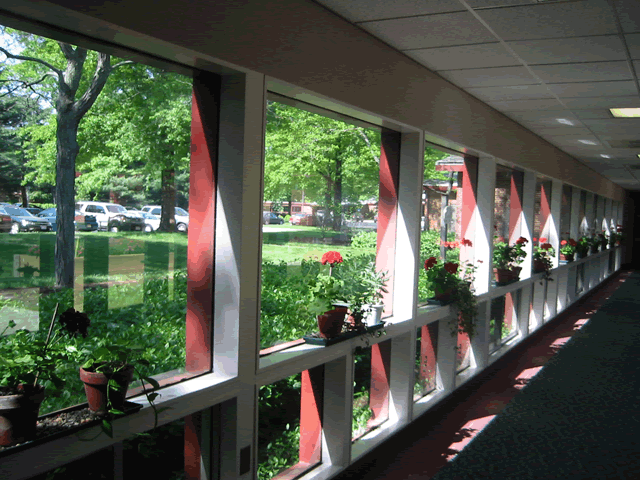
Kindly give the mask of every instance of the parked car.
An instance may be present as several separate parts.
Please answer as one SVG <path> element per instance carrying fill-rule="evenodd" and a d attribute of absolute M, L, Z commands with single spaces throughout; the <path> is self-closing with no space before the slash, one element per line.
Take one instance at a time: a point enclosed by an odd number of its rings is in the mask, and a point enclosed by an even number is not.
<path fill-rule="evenodd" d="M 175 209 L 175 214 L 174 216 L 176 224 L 176 230 L 180 232 L 185 232 L 188 230 L 189 220 L 189 216 L 188 212 L 181 208 L 176 206 Z M 158 205 L 149 205 L 142 207 L 142 211 L 150 213 L 159 217 L 161 217 L 162 206 Z"/>
<path fill-rule="evenodd" d="M 313 215 L 309 214 L 298 213 L 292 215 L 289 220 L 291 225 L 310 226 L 315 226 L 315 219 Z"/>
<path fill-rule="evenodd" d="M 0 214 L 0 232 L 6 233 L 11 231 L 12 224 L 11 217 L 10 215 L 6 214 L 2 213 L 4 214 Z"/>
<path fill-rule="evenodd" d="M 145 224 L 144 229 L 145 232 L 150 232 L 158 230 L 160 223 L 160 217 L 156 215 L 152 214 L 148 212 L 139 212 L 144 220 Z"/>
<path fill-rule="evenodd" d="M 145 223 L 143 219 L 129 212 L 122 205 L 105 202 L 77 201 L 76 204 L 76 209 L 85 215 L 89 214 L 94 216 L 98 222 L 100 230 L 115 232 L 122 231 L 143 231 Z"/>
<path fill-rule="evenodd" d="M 9 215 L 11 219 L 11 227 L 10 232 L 15 234 L 16 233 L 24 231 L 51 231 L 52 229 L 51 223 L 44 219 L 35 216 L 23 208 L 20 207 L 6 206 L 0 206 L 0 215 Z"/>
<path fill-rule="evenodd" d="M 282 218 L 275 213 L 273 212 L 263 212 L 263 224 L 283 224 L 284 222 L 283 218 Z"/>
<path fill-rule="evenodd" d="M 94 215 L 85 215 L 76 209 L 74 215 L 74 227 L 76 231 L 95 231 L 99 229 L 99 225 Z M 57 231 L 56 217 L 57 219 L 56 207 L 52 208 L 46 209 L 37 214 L 38 217 L 43 218 L 50 222 L 52 227 L 52 231 Z"/>

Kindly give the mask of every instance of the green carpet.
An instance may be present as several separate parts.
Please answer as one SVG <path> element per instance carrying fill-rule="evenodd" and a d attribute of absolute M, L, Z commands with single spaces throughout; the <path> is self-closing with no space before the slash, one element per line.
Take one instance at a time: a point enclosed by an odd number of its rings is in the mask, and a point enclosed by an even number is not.
<path fill-rule="evenodd" d="M 489 478 L 498 479 L 640 479 L 640 273 L 633 273 L 591 318 L 504 409 L 455 459 L 440 470 L 432 480 Z"/>

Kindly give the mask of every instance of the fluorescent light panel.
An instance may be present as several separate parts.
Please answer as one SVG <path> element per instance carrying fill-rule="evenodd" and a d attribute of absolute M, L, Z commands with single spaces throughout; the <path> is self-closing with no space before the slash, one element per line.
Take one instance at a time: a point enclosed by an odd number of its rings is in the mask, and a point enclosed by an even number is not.
<path fill-rule="evenodd" d="M 574 124 L 570 120 L 563 118 L 560 118 L 556 119 L 558 123 L 565 125 L 573 126 Z"/>
<path fill-rule="evenodd" d="M 635 118 L 640 117 L 640 108 L 611 108 L 610 111 L 614 117 L 625 118 Z"/>
<path fill-rule="evenodd" d="M 587 145 L 597 145 L 597 143 L 591 140 L 578 140 L 578 142 Z"/>

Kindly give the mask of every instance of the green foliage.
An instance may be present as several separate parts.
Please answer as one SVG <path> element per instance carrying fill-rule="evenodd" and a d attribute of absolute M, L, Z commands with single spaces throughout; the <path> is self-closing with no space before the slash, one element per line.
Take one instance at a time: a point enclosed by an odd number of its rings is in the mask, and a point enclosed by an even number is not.
<path fill-rule="evenodd" d="M 259 387 L 258 445 L 258 476 L 260 480 L 268 480 L 284 469 L 289 467 L 298 462 L 298 455 L 300 428 L 299 407 L 300 403 L 301 375 L 297 374 L 276 382 Z"/>
<path fill-rule="evenodd" d="M 377 231 L 363 231 L 356 234 L 352 239 L 351 243 L 351 247 L 358 248 L 375 250 L 377 246 Z"/>
<path fill-rule="evenodd" d="M 264 199 L 275 201 L 288 201 L 293 190 L 304 190 L 306 201 L 316 202 L 326 211 L 331 212 L 333 219 L 333 228 L 340 227 L 343 203 L 355 203 L 377 197 L 379 186 L 380 133 L 276 102 L 269 102 L 267 106 L 267 119 L 265 147 Z"/>

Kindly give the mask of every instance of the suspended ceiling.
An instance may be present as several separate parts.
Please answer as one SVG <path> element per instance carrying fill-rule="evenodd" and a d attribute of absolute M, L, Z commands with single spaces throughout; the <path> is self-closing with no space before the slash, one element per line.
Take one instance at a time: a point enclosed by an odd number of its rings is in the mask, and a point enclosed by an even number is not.
<path fill-rule="evenodd" d="M 640 87 L 637 73 L 640 69 L 640 0 L 562 0 L 558 1 L 498 0 L 317 0 L 320 4 L 423 65 L 517 122 L 622 187 L 631 190 L 640 190 L 640 118 L 614 118 L 608 108 L 640 107 Z"/>

